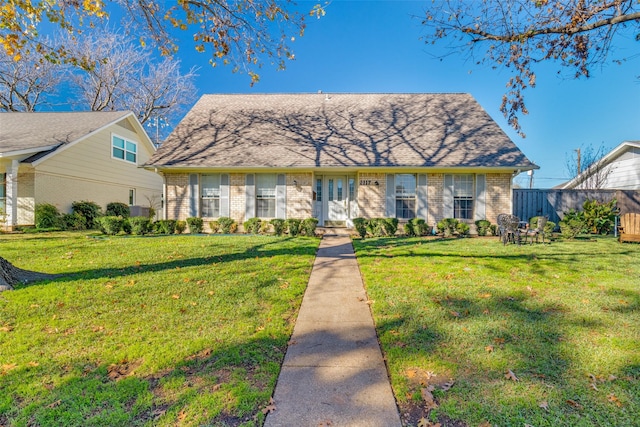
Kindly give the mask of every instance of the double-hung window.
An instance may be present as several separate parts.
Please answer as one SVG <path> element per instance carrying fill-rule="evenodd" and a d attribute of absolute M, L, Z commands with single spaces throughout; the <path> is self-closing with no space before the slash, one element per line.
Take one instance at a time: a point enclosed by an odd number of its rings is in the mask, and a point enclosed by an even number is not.
<path fill-rule="evenodd" d="M 459 175 L 453 175 L 453 191 L 454 213 L 454 218 L 461 219 L 473 219 L 474 191 L 474 182 L 473 175 L 469 174 L 461 174 Z"/>
<path fill-rule="evenodd" d="M 210 174 L 206 175 L 201 175 L 201 181 L 200 185 L 201 189 L 201 216 L 208 218 L 216 218 L 220 216 L 220 203 L 221 189 L 220 191 L 221 178 L 220 174 Z"/>
<path fill-rule="evenodd" d="M 112 157 L 118 159 L 126 161 L 132 163 L 137 164 L 137 145 L 136 143 L 116 135 L 112 135 Z"/>
<path fill-rule="evenodd" d="M 256 174 L 256 217 L 261 218 L 276 218 L 276 196 L 277 174 Z"/>
<path fill-rule="evenodd" d="M 416 206 L 416 176 L 412 174 L 397 174 L 395 177 L 395 190 L 396 208 L 395 210 L 396 218 L 401 219 L 410 219 L 415 218 Z"/>

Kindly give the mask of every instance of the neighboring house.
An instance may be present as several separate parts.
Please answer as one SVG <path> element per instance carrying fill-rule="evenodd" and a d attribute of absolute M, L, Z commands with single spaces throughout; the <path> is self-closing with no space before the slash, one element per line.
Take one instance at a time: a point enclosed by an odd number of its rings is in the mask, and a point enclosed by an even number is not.
<path fill-rule="evenodd" d="M 499 213 L 511 211 L 512 176 L 522 171 L 537 169 L 470 95 L 465 94 L 317 94 L 205 95 L 198 101 L 145 166 L 165 175 L 166 218 L 180 219 L 195 216 L 211 219 L 228 216 L 241 223 L 250 218 L 318 218 L 321 226 L 350 226 L 354 217 L 394 217 L 404 220 L 416 217 L 423 218 L 431 225 L 444 218 L 455 217 L 470 223 L 480 218 L 494 221 Z"/>
<path fill-rule="evenodd" d="M 109 202 L 122 202 L 132 206 L 149 205 L 149 199 L 161 201 L 163 180 L 159 175 L 138 167 L 146 162 L 155 151 L 154 146 L 134 114 L 130 112 L 46 112 L 42 113 L 0 113 L 0 208 L 3 212 L 4 226 L 9 229 L 19 226 L 34 224 L 34 206 L 39 203 L 49 203 L 54 205 L 63 213 L 71 212 L 72 201 L 94 201 L 104 209 Z"/>
<path fill-rule="evenodd" d="M 558 189 L 604 189 L 627 190 L 640 190 L 640 141 L 627 141 L 622 143 L 589 167 L 573 179 L 554 188 Z"/>

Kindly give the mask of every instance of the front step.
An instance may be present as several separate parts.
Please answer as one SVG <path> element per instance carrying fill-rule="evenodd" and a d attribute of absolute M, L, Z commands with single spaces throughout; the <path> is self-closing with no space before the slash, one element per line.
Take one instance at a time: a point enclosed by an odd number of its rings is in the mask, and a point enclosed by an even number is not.
<path fill-rule="evenodd" d="M 333 221 L 325 220 L 324 223 L 324 227 L 341 228 L 345 228 L 348 226 L 347 225 L 345 220 L 339 221 Z"/>

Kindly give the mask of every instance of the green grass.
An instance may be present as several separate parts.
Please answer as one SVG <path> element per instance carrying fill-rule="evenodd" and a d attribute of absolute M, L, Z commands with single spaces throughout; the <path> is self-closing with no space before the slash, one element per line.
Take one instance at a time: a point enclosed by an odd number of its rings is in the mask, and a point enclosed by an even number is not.
<path fill-rule="evenodd" d="M 612 238 L 555 242 L 549 245 L 504 246 L 495 238 L 455 239 L 380 239 L 354 240 L 358 260 L 369 297 L 373 301 L 372 310 L 397 401 L 411 424 L 416 424 L 422 416 L 432 421 L 457 420 L 470 425 L 525 426 L 640 426 L 640 245 L 620 244 Z M 422 389 L 432 386 L 438 407 L 428 410 L 421 395 Z M 519 381 L 506 377 L 510 370 Z"/>
<path fill-rule="evenodd" d="M 0 235 L 0 254 L 19 268 L 64 275 L 56 279 L 24 286 L 0 294 L 0 425 L 24 426 L 213 425 L 262 425 L 262 410 L 272 394 L 310 271 L 319 240 L 306 238 L 291 239 L 256 236 L 91 237 L 81 233 L 49 233 L 30 235 Z"/>

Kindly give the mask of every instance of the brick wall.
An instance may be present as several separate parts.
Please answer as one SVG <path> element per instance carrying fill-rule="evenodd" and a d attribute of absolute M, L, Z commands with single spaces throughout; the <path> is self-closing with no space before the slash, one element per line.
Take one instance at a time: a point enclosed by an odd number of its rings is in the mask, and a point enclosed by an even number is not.
<path fill-rule="evenodd" d="M 427 174 L 427 182 L 428 204 L 427 202 L 428 216 L 426 220 L 428 225 L 434 226 L 436 223 L 444 218 L 443 209 L 443 202 L 444 174 Z"/>
<path fill-rule="evenodd" d="M 166 205 L 167 219 L 185 220 L 190 215 L 189 182 L 189 174 L 180 174 L 170 173 L 165 175 L 166 183 Z"/>
<path fill-rule="evenodd" d="M 358 202 L 359 216 L 366 218 L 384 217 L 386 204 L 386 174 L 382 173 L 360 173 L 357 178 L 359 183 L 363 181 L 368 181 L 369 185 L 359 185 L 357 197 Z M 377 180 L 378 185 L 374 185 Z"/>
<path fill-rule="evenodd" d="M 229 191 L 229 216 L 240 224 L 245 221 L 246 201 L 245 188 L 246 178 L 246 174 L 242 173 L 233 173 L 229 175 L 229 182 L 230 186 Z"/>
<path fill-rule="evenodd" d="M 313 173 L 295 173 L 286 175 L 286 218 L 292 218 L 305 219 L 311 217 L 313 212 L 312 206 L 313 200 Z"/>
<path fill-rule="evenodd" d="M 501 213 L 512 213 L 512 202 L 511 198 L 512 190 L 511 186 L 512 180 L 511 174 L 486 174 L 486 219 L 495 224 L 496 223 L 497 215 Z"/>

